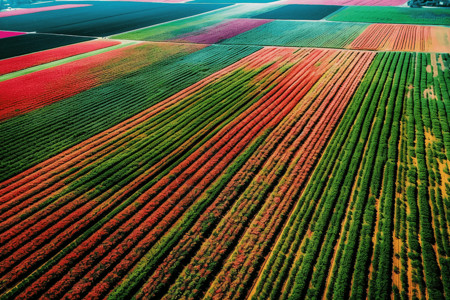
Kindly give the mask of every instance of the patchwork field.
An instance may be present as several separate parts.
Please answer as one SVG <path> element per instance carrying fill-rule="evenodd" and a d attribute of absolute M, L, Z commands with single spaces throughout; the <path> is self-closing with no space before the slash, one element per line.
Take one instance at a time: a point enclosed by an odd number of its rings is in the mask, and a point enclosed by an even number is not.
<path fill-rule="evenodd" d="M 449 299 L 450 295 L 450 26 L 447 9 L 397 7 L 406 1 L 326 0 L 248 1 L 144 1 L 60 1 L 24 5 L 21 9 L 0 11 L 0 299 Z"/>

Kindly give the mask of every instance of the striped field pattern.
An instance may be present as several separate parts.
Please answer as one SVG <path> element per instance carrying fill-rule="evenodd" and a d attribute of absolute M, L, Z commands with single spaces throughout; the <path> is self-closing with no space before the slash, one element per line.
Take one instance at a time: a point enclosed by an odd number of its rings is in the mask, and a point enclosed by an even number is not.
<path fill-rule="evenodd" d="M 234 3 L 234 0 L 157 1 L 133 0 L 125 2 L 88 2 L 87 7 L 63 9 L 56 3 L 27 4 L 25 9 L 0 14 L 0 42 L 2 46 L 0 65 L 0 300 L 19 299 L 215 299 L 353 299 L 435 300 L 450 299 L 450 33 L 446 9 L 396 7 L 407 1 L 365 0 L 290 0 L 271 3 Z M 31 26 L 23 32 L 6 31 L 6 20 L 14 18 L 19 26 Z M 47 33 L 33 33 L 33 17 Z M 185 16 L 166 23 L 167 16 Z M 365 5 L 339 7 L 331 5 Z"/>

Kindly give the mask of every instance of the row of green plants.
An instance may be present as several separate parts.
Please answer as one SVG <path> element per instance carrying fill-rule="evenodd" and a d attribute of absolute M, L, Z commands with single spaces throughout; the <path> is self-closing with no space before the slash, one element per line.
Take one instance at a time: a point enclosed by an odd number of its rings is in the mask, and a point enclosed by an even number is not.
<path fill-rule="evenodd" d="M 448 178 L 439 168 L 443 164 L 448 166 L 448 102 L 447 88 L 448 82 L 448 70 L 437 65 L 439 76 L 434 76 L 429 70 L 433 61 L 430 54 L 396 53 L 379 53 L 357 91 L 333 138 L 328 146 L 267 262 L 253 294 L 254 299 L 276 298 L 295 299 L 323 297 L 360 299 L 367 297 L 371 299 L 388 298 L 393 294 L 398 299 L 417 296 L 443 299 L 448 293 L 448 227 L 445 201 Z M 398 252 L 394 252 L 394 237 L 400 240 L 401 246 Z M 392 277 L 399 275 L 400 285 L 393 284 Z M 409 294 L 409 283 L 411 279 L 413 294 Z M 393 261 L 399 261 L 398 268 Z M 442 55 L 445 62 L 448 58 Z"/>
<path fill-rule="evenodd" d="M 3 289 L 8 287 L 28 274 L 52 256 L 56 250 L 69 251 L 71 241 L 84 234 L 84 230 L 101 225 L 98 221 L 113 211 L 115 215 L 132 203 L 132 211 L 136 212 L 146 204 L 146 200 L 136 201 L 140 195 L 150 188 L 172 169 L 206 142 L 225 126 L 249 108 L 257 99 L 238 96 L 258 88 L 243 84 L 263 69 L 250 72 L 238 70 L 176 103 L 167 109 L 135 126 L 114 140 L 107 141 L 106 146 L 114 146 L 108 151 L 100 151 L 83 161 L 75 161 L 80 169 L 69 176 L 58 179 L 64 182 L 63 186 L 49 196 L 45 189 L 28 198 L 26 193 L 10 200 L 21 206 L 22 201 L 28 202 L 23 210 L 2 222 L 2 274 L 9 274 L 4 276 Z M 144 175 L 145 179 L 138 185 L 129 186 Z M 10 243 L 11 239 L 18 243 Z"/>
<path fill-rule="evenodd" d="M 247 57 L 237 66 L 225 69 L 203 83 L 199 82 L 185 91 L 154 106 L 132 126 L 127 130 L 92 149 L 91 155 L 72 158 L 77 169 L 65 177 L 55 174 L 64 184 L 49 196 L 44 187 L 52 189 L 53 185 L 43 186 L 42 193 L 38 191 L 29 195 L 32 199 L 20 216 L 7 219 L 3 230 L 2 291 L 11 288 L 6 295 L 33 297 L 41 295 L 66 295 L 70 297 L 83 297 L 89 292 L 99 295 L 105 294 L 105 281 L 111 290 L 119 277 L 113 275 L 114 281 L 108 277 L 111 268 L 119 266 L 117 273 L 126 273 L 154 242 L 156 237 L 165 233 L 196 198 L 196 194 L 208 186 L 245 148 L 267 123 L 278 122 L 283 118 L 283 114 L 278 114 L 283 108 L 281 99 L 265 103 L 261 98 L 275 86 L 281 74 L 290 68 L 292 64 L 267 72 L 275 59 L 284 59 L 278 55 L 272 58 L 273 50 L 265 50 L 265 56 L 260 53 Z M 20 207 L 21 200 L 28 201 L 26 193 L 17 195 L 5 204 L 16 201 Z M 256 84 L 251 84 L 257 75 L 268 75 Z M 105 275 L 107 279 L 90 290 Z M 134 260 L 121 260 L 123 256 L 131 256 Z M 296 55 L 300 59 L 310 51 Z M 282 49 L 281 53 L 294 51 Z M 16 239 L 17 244 L 7 242 Z M 51 176 L 47 181 L 52 182 Z"/>
<path fill-rule="evenodd" d="M 229 46 L 225 47 L 211 46 L 190 54 L 186 52 L 182 52 L 177 56 L 135 71 L 123 77 L 42 108 L 0 123 L 0 138 L 2 142 L 0 146 L 0 182 L 7 179 L 115 125 L 160 102 L 168 97 L 252 53 L 261 48 L 257 47 Z M 156 47 L 154 51 L 162 51 Z"/>

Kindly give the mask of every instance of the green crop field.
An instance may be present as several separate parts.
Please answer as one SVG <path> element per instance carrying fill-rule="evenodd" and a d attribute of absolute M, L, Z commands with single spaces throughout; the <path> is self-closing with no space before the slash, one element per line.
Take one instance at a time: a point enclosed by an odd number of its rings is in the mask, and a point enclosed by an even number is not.
<path fill-rule="evenodd" d="M 0 16 L 0 299 L 425 299 L 450 299 L 450 17 L 448 8 L 408 8 L 405 1 L 368 0 L 196 1 L 175 0 L 81 1 L 23 2 L 2 1 Z"/>

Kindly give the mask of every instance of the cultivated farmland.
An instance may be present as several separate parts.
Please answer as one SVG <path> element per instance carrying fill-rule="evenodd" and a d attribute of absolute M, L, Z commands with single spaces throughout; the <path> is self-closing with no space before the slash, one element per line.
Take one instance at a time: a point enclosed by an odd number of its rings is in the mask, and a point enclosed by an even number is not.
<path fill-rule="evenodd" d="M 50 9 L 45 9 L 38 13 L 32 13 L 16 15 L 0 18 L 0 27 L 2 30 L 25 31 L 34 31 L 40 33 L 53 33 L 69 35 L 89 36 L 100 37 L 121 33 L 127 31 L 198 14 L 225 7 L 228 4 L 205 4 L 187 5 L 182 3 L 177 5 L 175 10 L 172 4 L 160 3 L 118 2 L 109 2 L 106 6 L 94 1 L 91 5 L 83 6 L 75 5 L 68 8 L 54 10 Z"/>
<path fill-rule="evenodd" d="M 0 11 L 0 159 L 0 299 L 438 299 L 450 298 L 450 96 L 450 37 L 447 9 L 394 7 L 404 2 L 377 0 L 293 0 L 274 2 L 251 0 L 236 4 L 232 1 L 133 0 L 112 2 L 88 1 L 25 4 L 21 9 Z M 335 5 L 368 5 L 342 7 Z"/>
<path fill-rule="evenodd" d="M 432 25 L 449 25 L 450 11 L 446 8 L 436 8 L 425 10 L 417 8 L 395 7 L 378 7 L 356 6 L 350 6 L 329 17 L 328 19 L 333 21 L 356 22 L 385 23 L 415 24 Z"/>
<path fill-rule="evenodd" d="M 367 25 L 363 24 L 359 24 L 342 22 L 321 22 L 299 21 L 294 21 L 276 20 L 258 27 L 229 39 L 221 42 L 225 44 L 245 44 L 262 45 L 283 46 L 337 48 L 343 48 L 351 43 L 366 29 Z"/>
<path fill-rule="evenodd" d="M 444 244 L 448 245 L 448 228 L 439 224 L 447 222 L 443 200 L 450 186 L 447 173 L 439 170 L 449 165 L 448 155 L 449 127 L 447 83 L 448 71 L 442 59 L 448 62 L 449 55 L 432 55 L 404 53 L 381 53 L 376 56 L 367 76 L 355 94 L 355 98 L 331 141 L 296 208 L 273 252 L 256 288 L 256 294 L 263 298 L 284 291 L 286 297 L 290 295 L 296 298 L 313 297 L 322 293 L 334 298 L 387 298 L 392 291 L 395 295 L 424 297 L 427 292 L 432 299 L 444 299 L 443 291 L 450 288 L 448 275 L 444 274 L 449 267 Z M 388 284 L 393 281 L 392 289 Z"/>
<path fill-rule="evenodd" d="M 446 50 L 450 49 L 450 40 L 446 37 L 450 36 L 450 27 L 427 26 L 405 25 L 381 24 L 372 24 L 356 39 L 347 48 L 355 49 L 378 50 L 404 51 L 423 52 L 443 52 Z"/>

